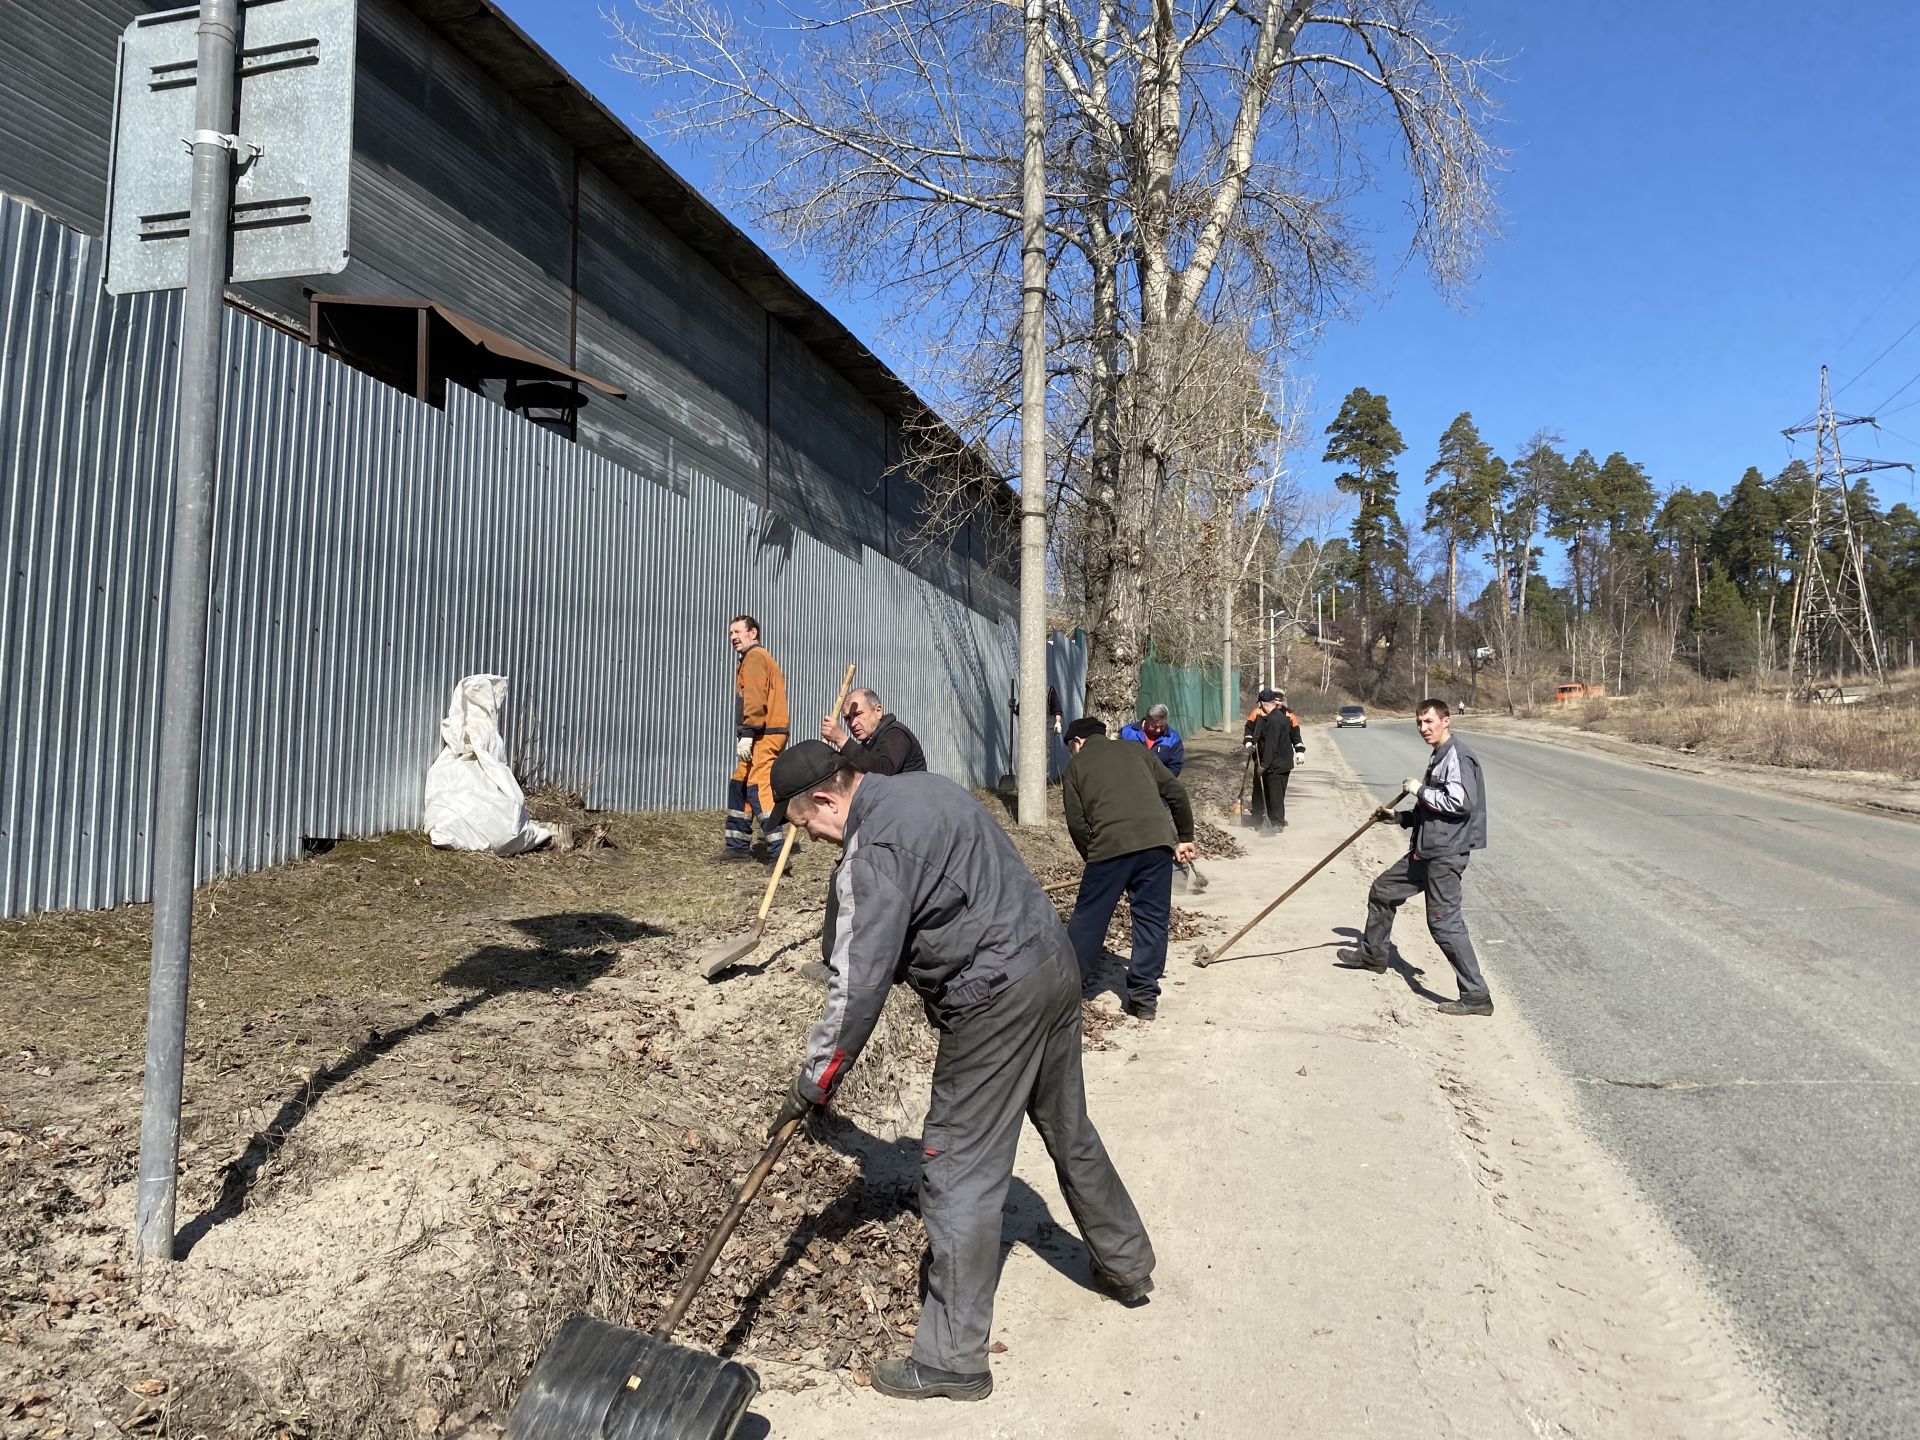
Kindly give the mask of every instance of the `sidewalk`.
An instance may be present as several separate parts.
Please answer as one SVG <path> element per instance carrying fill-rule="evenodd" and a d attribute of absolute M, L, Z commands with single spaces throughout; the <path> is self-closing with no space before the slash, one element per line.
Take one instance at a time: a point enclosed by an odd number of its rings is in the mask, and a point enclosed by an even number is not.
<path fill-rule="evenodd" d="M 995 1395 L 983 1404 L 893 1402 L 837 1379 L 797 1393 L 766 1392 L 756 1408 L 782 1440 L 909 1433 L 929 1437 L 1276 1437 L 1740 1437 L 1790 1432 L 1673 1241 L 1575 1121 L 1567 1093 L 1490 966 L 1500 1010 L 1492 1020 L 1441 1018 L 1406 979 L 1333 969 L 1338 929 L 1358 924 L 1368 878 L 1396 854 L 1400 831 L 1374 829 L 1217 965 L 1193 969 L 1194 943 L 1175 944 L 1157 1025 L 1118 1024 L 1112 1050 L 1087 1055 L 1090 1108 L 1150 1228 L 1160 1261 L 1151 1303 L 1125 1310 L 1086 1288 L 1086 1264 L 1037 1136 L 1024 1137 L 1018 1170 L 1044 1205 L 1012 1210 L 996 1320 Z M 1293 782 L 1284 838 L 1244 836 L 1248 858 L 1208 864 L 1210 890 L 1175 902 L 1218 922 L 1215 944 L 1345 836 L 1372 805 L 1332 746 L 1309 741 L 1313 754 Z M 1414 902 L 1403 911 L 1395 942 L 1441 999 L 1455 991 Z"/>

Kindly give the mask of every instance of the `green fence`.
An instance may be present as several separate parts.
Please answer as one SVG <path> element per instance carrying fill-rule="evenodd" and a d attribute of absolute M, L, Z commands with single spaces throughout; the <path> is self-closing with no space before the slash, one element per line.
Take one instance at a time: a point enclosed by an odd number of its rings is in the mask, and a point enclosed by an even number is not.
<path fill-rule="evenodd" d="M 1221 671 L 1219 664 L 1205 666 L 1179 666 L 1167 664 L 1155 658 L 1150 651 L 1149 659 L 1141 665 L 1139 676 L 1139 709 L 1142 714 L 1153 704 L 1166 704 L 1171 726 L 1185 737 L 1208 727 L 1218 728 L 1222 722 Z"/>

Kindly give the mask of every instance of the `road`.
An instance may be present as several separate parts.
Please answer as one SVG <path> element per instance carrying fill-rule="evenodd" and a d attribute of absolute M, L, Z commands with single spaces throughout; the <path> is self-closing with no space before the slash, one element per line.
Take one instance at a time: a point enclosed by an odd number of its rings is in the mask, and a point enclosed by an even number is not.
<path fill-rule="evenodd" d="M 1595 1133 L 1640 1183 L 1744 1323 L 1815 1433 L 1859 1439 L 1920 1436 L 1920 827 L 1519 739 L 1463 732 L 1483 760 L 1490 796 L 1491 846 L 1469 869 L 1466 913 L 1496 998 L 1519 1007 L 1581 1090 Z M 1337 744 L 1357 772 L 1382 792 L 1422 767 L 1426 751 L 1408 720 L 1337 733 Z"/>

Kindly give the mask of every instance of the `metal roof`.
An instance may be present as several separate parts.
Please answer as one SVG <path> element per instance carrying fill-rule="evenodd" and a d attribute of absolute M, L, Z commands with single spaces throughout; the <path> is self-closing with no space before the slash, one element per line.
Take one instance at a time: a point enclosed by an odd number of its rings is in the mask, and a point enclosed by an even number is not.
<path fill-rule="evenodd" d="M 773 315 L 884 412 L 912 421 L 941 423 L 929 405 L 833 315 L 782 271 L 774 260 L 645 143 L 490 0 L 399 0 L 558 136 L 653 213 L 686 244 Z"/>

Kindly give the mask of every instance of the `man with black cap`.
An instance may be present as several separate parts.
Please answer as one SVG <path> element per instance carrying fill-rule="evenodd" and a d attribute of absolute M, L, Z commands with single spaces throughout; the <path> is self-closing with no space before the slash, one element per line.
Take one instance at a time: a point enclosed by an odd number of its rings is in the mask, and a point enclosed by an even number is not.
<path fill-rule="evenodd" d="M 1174 865 L 1192 863 L 1195 853 L 1192 807 L 1184 787 L 1151 752 L 1138 745 L 1108 738 L 1103 721 L 1085 716 L 1067 727 L 1065 739 L 1072 757 L 1063 778 L 1063 799 L 1069 835 L 1086 864 L 1068 929 L 1083 981 L 1091 980 L 1103 956 L 1109 922 L 1122 894 L 1128 897 L 1132 922 L 1132 943 L 1126 976 L 1125 1013 L 1138 1019 L 1154 1021 L 1166 958 Z"/>
<path fill-rule="evenodd" d="M 983 1399 L 992 1391 L 987 1349 L 1001 1257 L 1002 1217 L 1023 1116 L 1030 1117 L 1053 1159 L 1062 1192 L 1092 1256 L 1094 1285 L 1122 1303 L 1134 1304 L 1150 1292 L 1154 1255 L 1143 1225 L 1086 1112 L 1081 1063 L 1080 984 L 1073 953 L 1051 903 L 1004 832 L 963 788 L 935 774 L 863 774 L 821 741 L 809 740 L 781 753 L 772 772 L 776 824 L 788 814 L 814 838 L 843 847 L 828 903 L 829 974 L 826 1004 L 808 1039 L 806 1057 L 772 1129 L 825 1105 L 870 1036 L 894 982 L 904 979 L 922 999 L 940 1037 L 922 1145 L 920 1206 L 932 1256 L 911 1356 L 882 1359 L 870 1370 L 873 1389 L 898 1398 Z"/>
<path fill-rule="evenodd" d="M 1297 757 L 1306 753 L 1297 716 L 1286 706 L 1284 691 L 1275 691 L 1272 705 L 1253 727 L 1252 738 L 1255 747 L 1266 828 L 1270 833 L 1286 828 L 1286 792 Z"/>

